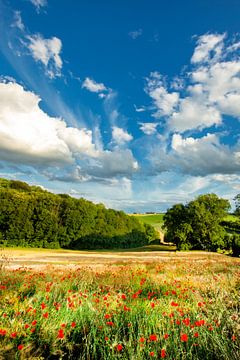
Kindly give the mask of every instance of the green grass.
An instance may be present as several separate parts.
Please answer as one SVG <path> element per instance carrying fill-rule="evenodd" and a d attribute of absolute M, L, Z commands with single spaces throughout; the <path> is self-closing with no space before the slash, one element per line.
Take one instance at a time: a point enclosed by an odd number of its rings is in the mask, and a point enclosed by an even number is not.
<path fill-rule="evenodd" d="M 232 214 L 228 214 L 224 219 L 224 221 L 238 222 L 240 220 L 238 216 Z"/>
<path fill-rule="evenodd" d="M 239 285 L 238 273 L 240 262 L 218 254 L 218 261 L 210 261 L 207 254 L 202 262 L 198 262 L 191 258 L 177 259 L 168 259 L 164 261 L 129 264 L 122 266 L 104 266 L 100 269 L 92 269 L 87 266 L 76 268 L 75 270 L 48 268 L 44 271 L 32 271 L 25 269 L 0 272 L 0 359 L 39 360 L 49 359 L 62 360 L 113 360 L 117 359 L 128 360 L 168 359 L 183 360 L 239 360 L 240 354 L 238 291 Z"/>
<path fill-rule="evenodd" d="M 163 218 L 164 214 L 162 213 L 158 214 L 146 214 L 132 215 L 134 216 L 139 220 L 144 223 L 151 225 L 157 229 L 157 230 L 161 230 L 162 228 L 163 222 Z"/>

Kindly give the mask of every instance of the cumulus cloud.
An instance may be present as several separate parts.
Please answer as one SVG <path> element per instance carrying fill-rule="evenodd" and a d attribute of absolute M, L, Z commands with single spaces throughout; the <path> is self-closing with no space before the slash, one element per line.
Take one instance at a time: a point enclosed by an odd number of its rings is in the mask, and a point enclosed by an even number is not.
<path fill-rule="evenodd" d="M 140 129 L 144 134 L 148 135 L 152 135 L 156 133 L 157 131 L 157 129 L 158 123 L 153 123 L 149 122 L 151 123 L 140 123 Z"/>
<path fill-rule="evenodd" d="M 223 41 L 225 37 L 225 34 L 207 34 L 200 36 L 197 41 L 197 46 L 194 51 L 193 55 L 191 59 L 191 62 L 196 64 L 197 63 L 209 61 L 211 59 L 217 60 L 221 55 L 223 47 Z"/>
<path fill-rule="evenodd" d="M 172 114 L 179 101 L 179 94 L 176 92 L 169 93 L 166 88 L 162 77 L 158 72 L 152 72 L 149 78 L 147 78 L 147 84 L 145 90 L 147 94 L 151 97 L 154 103 L 154 106 L 156 110 L 154 113 L 154 117 L 159 118 L 162 116 L 167 116 Z"/>
<path fill-rule="evenodd" d="M 190 97 L 181 100 L 179 106 L 178 112 L 174 112 L 168 121 L 168 125 L 171 130 L 175 130 L 181 132 L 191 129 L 203 129 L 207 127 L 211 127 L 213 125 L 221 123 L 221 116 L 220 111 L 213 106 L 211 106 L 206 103 L 199 101 L 199 99 L 195 99 Z"/>
<path fill-rule="evenodd" d="M 47 75 L 51 78 L 61 75 L 62 61 L 60 54 L 62 47 L 62 43 L 60 39 L 56 37 L 53 37 L 49 39 L 44 39 L 41 34 L 36 34 L 38 35 L 26 36 L 29 42 L 28 47 L 34 60 L 41 63 L 45 68 Z"/>
<path fill-rule="evenodd" d="M 172 170 L 177 170 L 183 173 L 198 176 L 205 176 L 209 174 L 230 174 L 239 173 L 240 167 L 240 154 L 238 145 L 231 147 L 221 144 L 219 137 L 215 134 L 208 134 L 199 138 L 188 137 L 184 138 L 179 134 L 174 134 L 172 138 L 171 149 L 169 150 L 158 145 L 152 149 L 151 158 L 152 163 L 156 170 L 156 171 L 160 172 Z"/>
<path fill-rule="evenodd" d="M 145 90 L 152 100 L 153 104 L 153 116 L 157 118 L 164 118 L 166 125 L 166 130 L 170 132 L 178 132 L 183 133 L 189 130 L 201 130 L 216 126 L 224 125 L 226 115 L 240 119 L 240 59 L 236 52 L 239 48 L 239 41 L 233 42 L 230 46 L 225 34 L 206 34 L 201 36 L 197 40 L 197 44 L 191 59 L 192 66 L 188 72 L 179 77 L 174 77 L 181 86 L 176 86 L 176 80 L 170 82 L 172 87 L 179 90 L 176 92 L 168 92 L 167 79 L 157 72 L 152 72 L 147 80 L 147 84 Z"/>
<path fill-rule="evenodd" d="M 131 31 L 127 34 L 134 40 L 141 36 L 143 32 L 143 31 L 140 27 L 140 29 L 132 31 Z"/>
<path fill-rule="evenodd" d="M 101 149 L 94 144 L 92 131 L 82 128 L 69 127 L 63 119 L 51 117 L 42 110 L 39 106 L 40 98 L 35 94 L 26 90 L 19 84 L 7 81 L 0 83 L 0 148 L 1 160 L 16 164 L 28 165 L 38 169 L 46 169 L 50 168 L 53 170 L 44 173 L 51 178 L 61 178 L 70 181 L 88 181 L 91 177 L 102 178 L 118 176 L 131 176 L 132 173 L 138 170 L 138 164 L 130 150 L 126 149 L 109 151 Z M 60 170 L 61 176 L 56 173 Z"/>
<path fill-rule="evenodd" d="M 116 126 L 113 126 L 112 129 L 112 138 L 114 142 L 118 145 L 122 145 L 126 143 L 127 142 L 131 141 L 133 138 L 133 136 L 123 129 Z"/>
<path fill-rule="evenodd" d="M 40 109 L 39 104 L 40 98 L 32 92 L 25 91 L 22 86 L 16 83 L 0 83 L 0 139 L 1 159 L 29 164 L 37 163 L 42 165 L 63 164 L 73 162 L 73 156 L 74 152 L 87 154 L 93 152 L 94 147 L 91 141 L 91 133 L 83 128 L 81 130 L 68 127 L 62 119 L 50 117 Z"/>
<path fill-rule="evenodd" d="M 82 88 L 84 88 L 91 92 L 98 93 L 98 95 L 100 98 L 104 98 L 106 95 L 106 93 L 105 93 L 108 89 L 106 87 L 103 83 L 98 83 L 94 80 L 88 77 L 86 77 L 82 85 Z"/>

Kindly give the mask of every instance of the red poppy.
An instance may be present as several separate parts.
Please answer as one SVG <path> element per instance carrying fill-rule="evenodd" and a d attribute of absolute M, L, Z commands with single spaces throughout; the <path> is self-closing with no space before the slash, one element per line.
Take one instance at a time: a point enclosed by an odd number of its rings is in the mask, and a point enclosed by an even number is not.
<path fill-rule="evenodd" d="M 139 340 L 140 343 L 144 343 L 145 342 L 145 338 L 143 337 L 142 336 Z"/>
<path fill-rule="evenodd" d="M 164 339 L 168 339 L 169 335 L 170 334 L 164 334 Z"/>
<path fill-rule="evenodd" d="M 187 342 L 188 340 L 188 335 L 186 334 L 182 334 L 181 337 L 181 341 L 183 342 Z"/>
<path fill-rule="evenodd" d="M 155 356 L 155 353 L 153 351 L 148 354 L 152 357 Z"/>
<path fill-rule="evenodd" d="M 48 312 L 44 313 L 43 316 L 44 318 L 48 318 L 49 315 Z"/>
<path fill-rule="evenodd" d="M 197 332 L 195 332 L 194 335 L 195 338 L 199 337 L 199 333 Z"/>
<path fill-rule="evenodd" d="M 234 335 L 232 335 L 231 340 L 234 341 L 236 340 L 236 336 Z"/>
<path fill-rule="evenodd" d="M 58 336 L 56 336 L 60 339 L 63 339 L 64 337 L 64 330 L 62 329 L 61 328 L 58 332 Z"/>
<path fill-rule="evenodd" d="M 16 338 L 17 334 L 17 332 L 12 332 L 14 333 L 11 333 L 10 337 L 12 338 Z"/>
<path fill-rule="evenodd" d="M 71 325 L 72 328 L 75 328 L 76 326 L 76 322 L 72 322 Z"/>
<path fill-rule="evenodd" d="M 152 334 L 149 336 L 149 340 L 152 341 L 157 341 L 157 335 L 156 334 Z"/>
<path fill-rule="evenodd" d="M 114 326 L 114 323 L 111 321 L 105 323 L 109 326 Z"/>
<path fill-rule="evenodd" d="M 46 308 L 46 304 L 44 303 L 45 302 L 41 303 L 41 308 L 44 309 Z"/>
<path fill-rule="evenodd" d="M 20 350 L 21 351 L 24 347 L 25 346 L 21 344 L 19 345 L 18 346 L 18 350 Z"/>
<path fill-rule="evenodd" d="M 109 314 L 107 314 L 103 316 L 105 317 L 103 318 L 107 319 L 111 318 L 111 315 Z"/>
<path fill-rule="evenodd" d="M 165 349 L 161 349 L 160 356 L 161 358 L 165 358 L 167 355 Z"/>
<path fill-rule="evenodd" d="M 190 324 L 190 319 L 189 318 L 185 318 L 185 319 L 181 321 L 187 326 L 191 325 Z"/>
<path fill-rule="evenodd" d="M 118 344 L 116 347 L 117 351 L 120 351 L 118 352 L 122 351 L 123 347 L 121 344 Z"/>
<path fill-rule="evenodd" d="M 7 332 L 5 329 L 0 329 L 0 334 L 1 336 L 5 336 Z"/>

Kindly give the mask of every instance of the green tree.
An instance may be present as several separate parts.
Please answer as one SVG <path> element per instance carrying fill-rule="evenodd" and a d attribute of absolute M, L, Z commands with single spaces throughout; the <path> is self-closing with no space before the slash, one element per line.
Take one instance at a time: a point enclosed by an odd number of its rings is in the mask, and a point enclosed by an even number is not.
<path fill-rule="evenodd" d="M 237 194 L 234 199 L 235 203 L 235 215 L 240 216 L 240 194 Z"/>
<path fill-rule="evenodd" d="M 164 216 L 164 226 L 167 230 L 166 236 L 167 240 L 175 243 L 178 249 L 190 249 L 215 250 L 219 247 L 224 247 L 224 241 L 226 233 L 225 229 L 220 224 L 230 207 L 229 201 L 221 198 L 214 194 L 201 195 L 201 196 L 185 205 L 181 204 L 174 205 Z"/>

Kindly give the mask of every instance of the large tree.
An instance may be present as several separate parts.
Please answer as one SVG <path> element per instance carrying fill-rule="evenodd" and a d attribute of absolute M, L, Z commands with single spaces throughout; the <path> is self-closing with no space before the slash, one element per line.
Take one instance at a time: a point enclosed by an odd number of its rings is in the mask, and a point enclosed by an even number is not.
<path fill-rule="evenodd" d="M 240 217 L 240 194 L 237 194 L 234 199 L 235 203 L 235 208 L 236 206 L 235 213 L 238 217 L 239 215 Z"/>
<path fill-rule="evenodd" d="M 221 198 L 214 194 L 201 195 L 201 196 L 185 205 L 181 204 L 175 205 L 170 209 L 167 212 L 164 217 L 164 226 L 167 230 L 166 236 L 168 241 L 176 243 L 178 249 L 188 249 L 186 248 L 209 250 L 215 250 L 219 247 L 224 247 L 224 240 L 226 233 L 224 229 L 220 224 L 230 207 L 229 201 Z"/>

